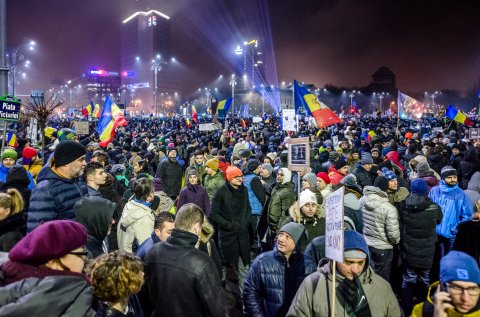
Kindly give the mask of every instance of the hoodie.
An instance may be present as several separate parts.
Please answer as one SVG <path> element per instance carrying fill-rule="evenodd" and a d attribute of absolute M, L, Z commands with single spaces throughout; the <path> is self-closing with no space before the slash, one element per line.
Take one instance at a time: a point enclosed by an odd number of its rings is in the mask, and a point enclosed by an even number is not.
<path fill-rule="evenodd" d="M 132 199 L 125 206 L 121 217 L 119 221 L 117 232 L 119 250 L 129 252 L 133 252 L 132 247 L 135 240 L 139 245 L 149 238 L 154 228 L 154 223 L 155 217 L 153 212 L 150 207 L 139 201 Z"/>
<path fill-rule="evenodd" d="M 116 207 L 116 204 L 109 201 L 109 200 L 96 196 L 86 197 L 78 201 L 74 206 L 74 210 L 77 221 L 85 226 L 88 234 L 86 247 L 91 258 L 95 258 L 104 253 L 108 253 L 108 249 L 104 241 L 108 234 L 109 228 L 111 227 L 113 215 Z"/>

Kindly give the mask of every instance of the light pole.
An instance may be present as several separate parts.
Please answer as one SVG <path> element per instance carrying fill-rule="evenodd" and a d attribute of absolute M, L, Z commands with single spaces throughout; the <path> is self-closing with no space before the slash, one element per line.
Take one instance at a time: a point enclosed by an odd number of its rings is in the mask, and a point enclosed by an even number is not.
<path fill-rule="evenodd" d="M 230 82 L 230 84 L 232 87 L 232 109 L 233 115 L 235 115 L 234 100 L 234 92 L 235 88 L 234 88 L 237 83 L 236 80 L 235 74 L 232 74 Z"/>
<path fill-rule="evenodd" d="M 354 105 L 353 104 L 353 99 L 355 96 L 355 91 L 351 92 L 348 96 L 349 96 L 351 101 L 350 106 Z"/>
<path fill-rule="evenodd" d="M 432 101 L 432 108 L 434 111 L 435 107 L 435 99 L 437 94 L 440 94 L 438 93 L 440 92 L 436 91 L 431 95 Z"/>
<path fill-rule="evenodd" d="M 263 84 L 261 84 L 262 101 L 262 116 L 265 112 L 265 88 Z"/>
<path fill-rule="evenodd" d="M 22 45 L 18 47 L 14 48 L 10 51 L 7 50 L 6 54 L 8 67 L 12 75 L 12 95 L 15 95 L 15 90 L 17 71 L 18 73 L 17 66 L 18 61 L 22 61 L 26 58 L 25 57 L 21 52 L 20 50 L 24 47 L 28 45 L 29 49 L 30 50 L 34 50 L 34 48 L 36 44 L 34 41 L 30 41 L 30 42 Z M 27 67 L 30 63 L 28 60 L 26 64 Z"/>
<path fill-rule="evenodd" d="M 154 114 L 156 117 L 157 113 L 157 106 L 158 86 L 158 73 L 163 69 L 162 65 L 166 65 L 168 63 L 164 61 L 162 61 L 160 55 L 157 55 L 156 59 L 153 59 L 151 69 L 154 73 Z"/>
<path fill-rule="evenodd" d="M 208 103 L 210 100 L 210 98 L 209 98 L 212 94 L 211 95 L 210 89 L 205 87 L 204 90 L 205 90 L 205 94 L 207 98 L 206 106 L 208 109 Z"/>
<path fill-rule="evenodd" d="M 382 101 L 385 96 L 384 97 L 384 93 L 383 91 L 380 95 L 379 93 L 380 107 L 380 112 L 383 113 Z"/>

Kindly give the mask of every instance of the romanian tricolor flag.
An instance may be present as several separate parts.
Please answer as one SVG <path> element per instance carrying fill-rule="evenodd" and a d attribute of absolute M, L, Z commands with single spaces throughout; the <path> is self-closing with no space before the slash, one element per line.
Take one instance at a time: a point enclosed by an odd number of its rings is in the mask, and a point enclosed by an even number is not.
<path fill-rule="evenodd" d="M 241 122 L 241 124 L 243 128 L 246 128 L 246 123 L 244 119 L 242 117 Z"/>
<path fill-rule="evenodd" d="M 124 117 L 123 113 L 113 101 L 110 96 L 107 95 L 102 110 L 98 123 L 97 127 L 97 131 L 100 137 L 100 146 L 106 147 L 110 143 L 114 136 L 116 128 L 120 126 L 125 126 L 128 124 Z"/>
<path fill-rule="evenodd" d="M 18 147 L 17 140 L 16 134 L 11 131 L 7 134 L 7 145 L 13 147 Z"/>
<path fill-rule="evenodd" d="M 93 118 L 100 118 L 101 114 L 100 106 L 97 103 L 96 105 L 95 103 L 94 108 L 92 115 Z"/>
<path fill-rule="evenodd" d="M 185 121 L 186 121 L 187 128 L 191 128 L 192 126 L 192 125 L 189 119 L 187 117 Z"/>
<path fill-rule="evenodd" d="M 457 109 L 452 105 L 448 105 L 446 112 L 446 117 L 457 122 L 467 125 L 469 127 L 473 126 L 474 124 L 465 114 Z"/>
<path fill-rule="evenodd" d="M 194 105 L 192 105 L 192 120 L 196 125 L 198 122 L 198 117 L 196 109 Z"/>
<path fill-rule="evenodd" d="M 229 99 L 225 99 L 219 102 L 218 103 L 217 110 L 219 117 L 225 117 L 225 115 L 228 111 L 232 103 L 232 98 L 227 98 Z"/>
<path fill-rule="evenodd" d="M 308 115 L 309 112 L 314 118 L 319 128 L 324 128 L 335 124 L 343 122 L 328 106 L 318 100 L 315 95 L 311 93 L 308 89 L 304 87 L 299 85 L 298 81 L 294 80 L 294 91 L 295 109 L 302 107 Z"/>

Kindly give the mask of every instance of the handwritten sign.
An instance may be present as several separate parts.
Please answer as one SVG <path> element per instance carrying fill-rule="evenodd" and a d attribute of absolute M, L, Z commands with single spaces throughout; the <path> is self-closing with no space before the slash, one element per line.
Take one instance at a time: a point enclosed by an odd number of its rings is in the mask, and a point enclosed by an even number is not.
<path fill-rule="evenodd" d="M 328 196 L 326 202 L 326 232 L 325 237 L 326 257 L 332 260 L 343 263 L 344 243 L 344 225 L 343 221 L 344 217 L 344 204 L 343 206 L 344 192 L 345 188 L 343 187 L 335 191 Z"/>
<path fill-rule="evenodd" d="M 75 132 L 79 135 L 88 135 L 89 133 L 89 122 L 83 121 L 75 121 L 74 124 L 74 128 Z"/>

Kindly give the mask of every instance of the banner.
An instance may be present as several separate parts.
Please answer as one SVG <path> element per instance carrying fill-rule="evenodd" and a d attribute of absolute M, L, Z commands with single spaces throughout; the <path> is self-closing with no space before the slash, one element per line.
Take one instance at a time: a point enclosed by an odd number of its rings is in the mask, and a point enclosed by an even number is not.
<path fill-rule="evenodd" d="M 424 104 L 413 98 L 407 95 L 402 93 L 399 90 L 398 95 L 398 115 L 400 119 L 404 120 L 408 120 L 421 121 L 422 116 L 426 111 Z"/>

